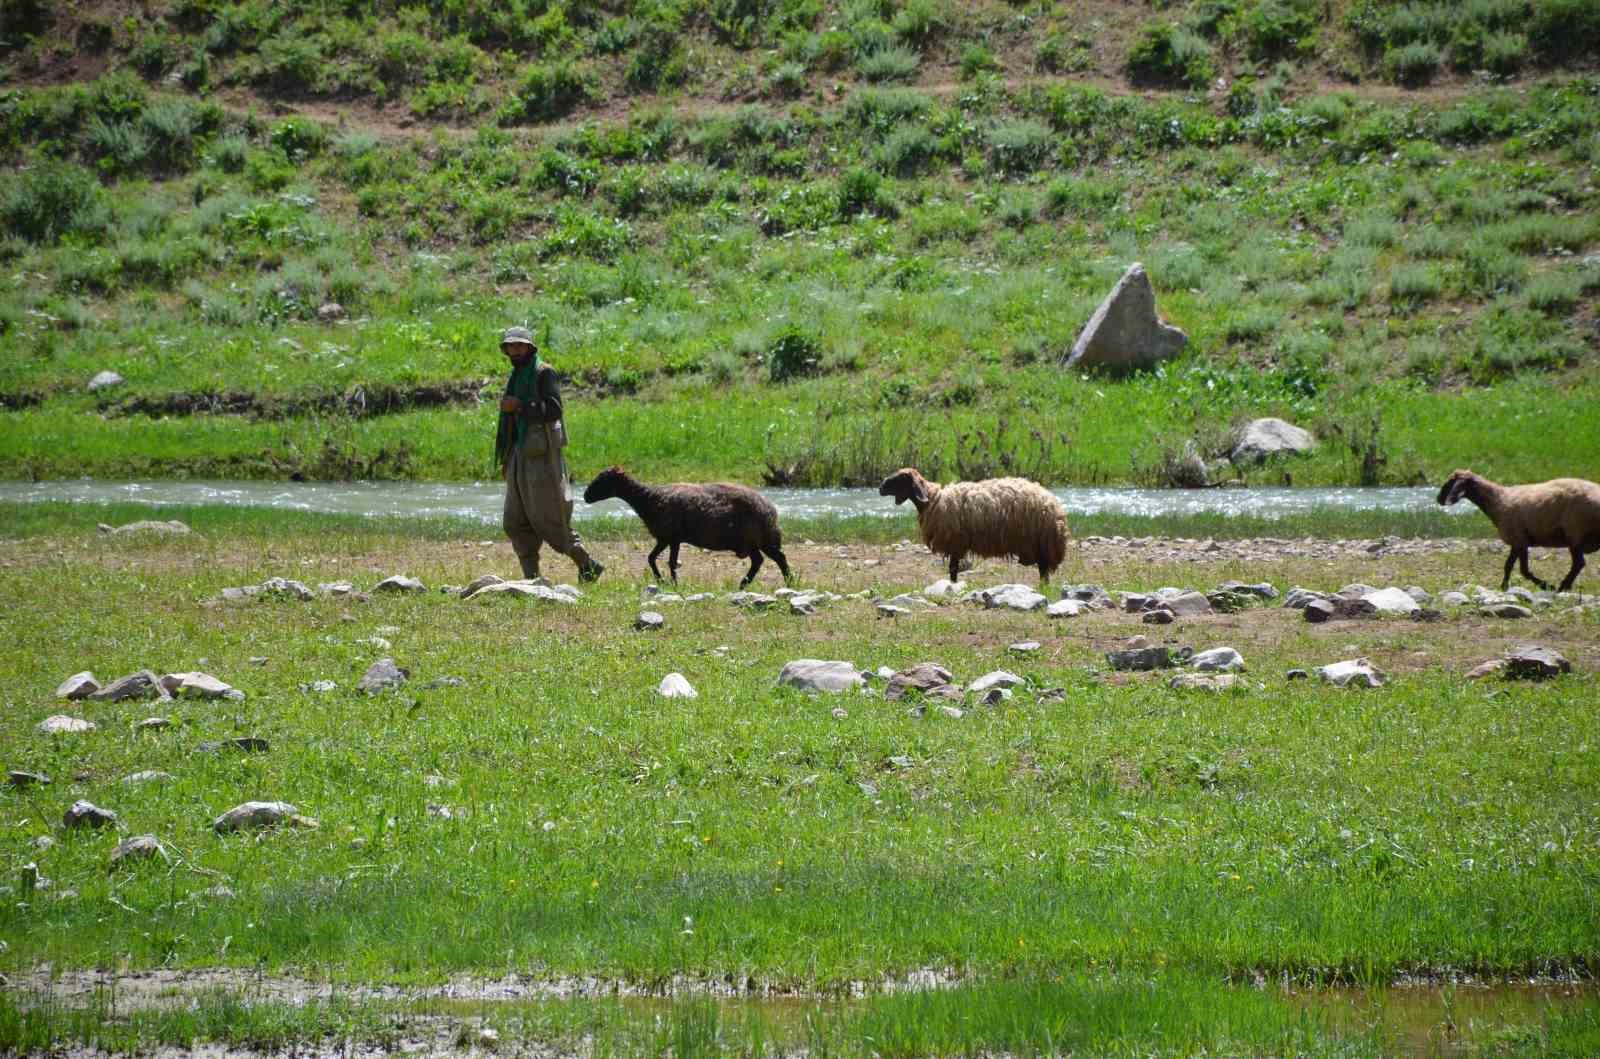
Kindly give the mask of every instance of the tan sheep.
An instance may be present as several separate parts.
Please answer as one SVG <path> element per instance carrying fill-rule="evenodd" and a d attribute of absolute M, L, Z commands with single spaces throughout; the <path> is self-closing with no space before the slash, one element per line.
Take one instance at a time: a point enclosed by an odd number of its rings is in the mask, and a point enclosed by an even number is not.
<path fill-rule="evenodd" d="M 1039 567 L 1041 584 L 1046 583 L 1065 558 L 1068 538 L 1067 512 L 1059 500 L 1040 485 L 1022 478 L 1004 478 L 942 485 L 928 482 L 914 468 L 904 468 L 886 478 L 880 487 L 880 495 L 894 497 L 897 505 L 909 499 L 916 507 L 922 540 L 934 552 L 949 557 L 951 581 L 958 580 L 960 561 L 969 553 L 986 557 L 1014 557 L 1019 563 Z"/>
<path fill-rule="evenodd" d="M 1443 484 L 1436 500 L 1441 505 L 1452 505 L 1465 497 L 1479 507 L 1495 524 L 1499 538 L 1511 548 L 1505 564 L 1502 591 L 1508 588 L 1513 565 L 1519 562 L 1522 575 L 1543 590 L 1549 585 L 1534 575 L 1529 568 L 1529 547 L 1563 547 L 1570 551 L 1572 566 L 1557 591 L 1568 591 L 1585 565 L 1584 553 L 1600 550 L 1600 485 L 1583 479 L 1565 478 L 1534 484 L 1508 486 L 1497 484 L 1468 470 L 1455 470 Z"/>

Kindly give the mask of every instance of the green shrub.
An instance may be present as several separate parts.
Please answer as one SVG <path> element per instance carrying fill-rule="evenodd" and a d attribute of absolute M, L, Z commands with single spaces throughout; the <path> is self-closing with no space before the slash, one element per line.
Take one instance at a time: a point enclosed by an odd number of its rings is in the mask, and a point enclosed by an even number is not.
<path fill-rule="evenodd" d="M 683 84 L 689 77 L 688 60 L 675 28 L 665 24 L 653 22 L 642 27 L 639 33 L 638 42 L 625 70 L 625 80 L 630 87 L 643 91 L 654 91 Z"/>
<path fill-rule="evenodd" d="M 574 256 L 602 262 L 612 262 L 634 245 L 635 237 L 630 225 L 621 219 L 607 218 L 586 209 L 563 207 L 558 214 L 556 222 L 542 244 L 541 257 Z"/>
<path fill-rule="evenodd" d="M 559 119 L 598 96 L 597 83 L 592 75 L 567 60 L 553 63 L 535 65 L 526 72 L 516 94 L 516 103 L 502 110 L 501 124 L 509 124 L 522 120 L 541 122 Z"/>
<path fill-rule="evenodd" d="M 290 29 L 284 29 L 262 43 L 259 50 L 254 80 L 258 86 L 272 93 L 293 97 L 322 91 L 327 61 L 322 49 L 327 40 L 320 35 L 303 33 Z"/>
<path fill-rule="evenodd" d="M 949 17 L 944 5 L 937 0 L 907 0 L 904 6 L 895 14 L 891 24 L 894 34 L 901 40 L 919 45 L 926 43 L 941 34 L 949 27 Z"/>
<path fill-rule="evenodd" d="M 1390 275 L 1390 304 L 1399 311 L 1411 311 L 1438 297 L 1442 291 L 1443 285 L 1440 277 L 1436 270 L 1428 266 L 1409 265 L 1396 267 Z"/>
<path fill-rule="evenodd" d="M 1369 215 L 1353 220 L 1344 227 L 1344 240 L 1352 245 L 1380 248 L 1394 247 L 1399 241 L 1399 225 L 1392 218 L 1382 215 Z"/>
<path fill-rule="evenodd" d="M 107 121 L 97 117 L 91 119 L 85 133 L 85 145 L 89 154 L 103 172 L 113 175 L 131 173 L 143 167 L 149 158 L 150 148 L 149 139 L 140 125 L 132 121 Z"/>
<path fill-rule="evenodd" d="M 249 140 L 244 135 L 234 134 L 219 138 L 211 143 L 206 152 L 206 157 L 209 162 L 226 173 L 239 173 L 244 167 L 250 150 Z"/>
<path fill-rule="evenodd" d="M 886 172 L 905 177 L 915 176 L 929 169 L 940 156 L 939 140 L 925 127 L 920 125 L 906 125 L 895 129 L 885 140 L 876 153 L 876 164 Z"/>
<path fill-rule="evenodd" d="M 1158 21 L 1145 23 L 1127 56 L 1126 67 L 1130 76 L 1138 83 L 1165 85 L 1182 85 L 1195 88 L 1205 87 L 1214 73 L 1210 45 L 1201 37 L 1181 27 Z"/>
<path fill-rule="evenodd" d="M 913 243 L 918 246 L 924 246 L 943 241 L 971 242 L 982 230 L 981 219 L 974 212 L 959 204 L 942 202 L 920 207 L 910 214 L 910 230 Z"/>
<path fill-rule="evenodd" d="M 1243 29 L 1252 58 L 1259 59 L 1273 58 L 1295 52 L 1305 52 L 1313 46 L 1322 6 L 1317 0 L 1259 0 L 1243 17 Z"/>
<path fill-rule="evenodd" d="M 146 33 L 128 52 L 128 62 L 145 77 L 153 80 L 159 78 L 175 65 L 177 54 L 177 43 L 164 33 Z"/>
<path fill-rule="evenodd" d="M 778 383 L 816 373 L 821 366 L 823 346 L 818 338 L 797 325 L 789 325 L 782 329 L 765 352 L 770 382 Z"/>
<path fill-rule="evenodd" d="M 844 107 L 845 117 L 857 127 L 880 134 L 897 127 L 904 122 L 923 119 L 932 107 L 932 99 L 912 89 L 868 87 L 851 95 Z"/>
<path fill-rule="evenodd" d="M 863 55 L 857 62 L 857 68 L 862 77 L 870 82 L 877 83 L 909 79 L 915 75 L 920 59 L 916 52 L 908 48 L 893 45 L 882 47 Z"/>
<path fill-rule="evenodd" d="M 1527 25 L 1529 38 L 1542 53 L 1554 59 L 1559 59 L 1588 52 L 1592 57 L 1596 41 L 1600 39 L 1600 5 L 1590 0 L 1533 0 L 1531 17 Z"/>
<path fill-rule="evenodd" d="M 1520 289 L 1527 277 L 1529 270 L 1527 261 L 1498 242 L 1476 235 L 1467 245 L 1462 256 L 1462 280 L 1467 293 L 1485 296 L 1514 292 Z"/>
<path fill-rule="evenodd" d="M 1463 247 L 1463 238 L 1458 232 L 1432 225 L 1427 225 L 1419 228 L 1416 232 L 1405 244 L 1406 252 L 1413 257 L 1423 259 L 1442 259 L 1456 256 Z"/>
<path fill-rule="evenodd" d="M 1046 126 L 1029 118 L 999 123 L 988 131 L 987 142 L 992 166 L 997 172 L 1013 176 L 1024 175 L 1038 169 L 1050 155 L 1054 142 L 1053 132 Z"/>
<path fill-rule="evenodd" d="M 1442 58 L 1441 48 L 1430 42 L 1418 41 L 1392 49 L 1386 53 L 1384 60 L 1386 74 L 1394 81 L 1411 87 L 1429 83 L 1438 71 Z"/>
<path fill-rule="evenodd" d="M 1486 384 L 1527 371 L 1550 371 L 1580 360 L 1584 354 L 1584 346 L 1565 332 L 1560 322 L 1542 314 L 1502 299 L 1489 307 L 1474 323 L 1467 337 L 1466 352 L 1461 366 L 1476 383 Z"/>
<path fill-rule="evenodd" d="M 283 153 L 284 157 L 297 164 L 322 153 L 329 141 L 329 135 L 326 129 L 320 124 L 305 118 L 290 117 L 272 128 L 268 140 Z"/>
<path fill-rule="evenodd" d="M 838 195 L 838 209 L 839 217 L 846 220 L 863 213 L 869 213 L 888 218 L 896 217 L 899 211 L 881 177 L 875 170 L 857 167 L 848 171 L 840 177 Z"/>
<path fill-rule="evenodd" d="M 402 30 L 380 35 L 373 46 L 376 68 L 380 78 L 391 87 L 413 84 L 421 80 L 432 59 L 433 45 L 427 38 L 414 31 Z"/>
<path fill-rule="evenodd" d="M 1542 313 L 1553 316 L 1565 316 L 1572 312 L 1583 292 L 1583 280 L 1578 274 L 1567 272 L 1550 272 L 1534 278 L 1526 287 L 1526 296 L 1529 307 Z"/>
<path fill-rule="evenodd" d="M 799 62 L 786 62 L 778 65 L 770 77 L 769 84 L 772 92 L 781 97 L 793 97 L 802 92 L 806 84 L 806 67 Z"/>
<path fill-rule="evenodd" d="M 47 160 L 18 174 L 0 175 L 0 219 L 4 230 L 35 243 L 50 244 L 69 233 L 91 236 L 105 232 L 109 225 L 110 215 L 101 189 L 92 175 L 81 167 Z"/>
<path fill-rule="evenodd" d="M 971 43 L 962 48 L 959 65 L 960 75 L 963 80 L 972 80 L 982 73 L 1000 70 L 1000 64 L 990 49 L 983 44 Z"/>

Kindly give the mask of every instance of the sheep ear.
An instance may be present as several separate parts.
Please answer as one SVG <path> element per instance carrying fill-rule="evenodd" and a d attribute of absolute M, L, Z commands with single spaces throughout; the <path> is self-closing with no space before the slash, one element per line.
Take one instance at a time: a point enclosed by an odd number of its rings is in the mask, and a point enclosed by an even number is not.
<path fill-rule="evenodd" d="M 926 487 L 926 483 L 920 478 L 913 478 L 910 483 L 912 491 L 912 499 L 918 503 L 927 503 L 930 498 Z"/>
<path fill-rule="evenodd" d="M 1462 499 L 1466 492 L 1468 484 L 1467 480 L 1463 478 L 1455 478 L 1449 484 L 1445 502 L 1446 506 L 1451 505 Z"/>

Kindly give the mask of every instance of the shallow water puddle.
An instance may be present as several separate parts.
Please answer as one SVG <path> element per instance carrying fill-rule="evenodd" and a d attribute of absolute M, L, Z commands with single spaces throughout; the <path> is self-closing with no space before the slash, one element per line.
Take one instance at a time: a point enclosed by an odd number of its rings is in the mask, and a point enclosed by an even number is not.
<path fill-rule="evenodd" d="M 1551 1014 L 1600 1002 L 1600 981 L 1536 981 L 1528 982 L 1464 983 L 1401 985 L 1383 989 L 1330 989 L 1291 994 L 1292 1001 L 1306 1010 L 1327 1017 L 1330 1029 L 1349 1032 L 1377 1028 L 1381 1036 L 1402 1054 L 1424 1056 L 1457 1054 L 1478 1043 L 1488 1034 L 1508 1027 L 1539 1025 Z"/>

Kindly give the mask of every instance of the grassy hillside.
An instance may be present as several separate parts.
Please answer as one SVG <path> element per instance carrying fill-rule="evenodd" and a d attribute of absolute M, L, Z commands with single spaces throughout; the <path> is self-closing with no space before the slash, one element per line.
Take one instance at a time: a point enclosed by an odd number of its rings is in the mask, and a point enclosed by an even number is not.
<path fill-rule="evenodd" d="M 0 24 L 0 343 L 0 475 L 475 476 L 486 474 L 493 413 L 477 399 L 502 373 L 494 336 L 506 322 L 532 323 L 569 382 L 577 475 L 620 460 L 650 474 L 812 484 L 867 482 L 908 461 L 941 476 L 1018 472 L 1055 482 L 1171 482 L 1222 451 L 1244 418 L 1282 414 L 1325 438 L 1316 455 L 1250 475 L 1268 482 L 1425 482 L 1467 462 L 1498 478 L 1596 475 L 1596 318 L 1600 101 L 1593 5 L 1570 1 L 1308 5 L 1286 0 L 1165 4 L 753 3 L 573 5 L 178 3 L 130 13 L 107 5 L 11 4 Z M 1059 362 L 1098 300 L 1132 260 L 1148 265 L 1165 314 L 1191 334 L 1190 351 L 1159 371 L 1117 379 L 1063 372 Z M 126 384 L 90 395 L 84 384 L 105 368 Z"/>

